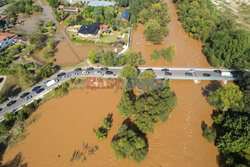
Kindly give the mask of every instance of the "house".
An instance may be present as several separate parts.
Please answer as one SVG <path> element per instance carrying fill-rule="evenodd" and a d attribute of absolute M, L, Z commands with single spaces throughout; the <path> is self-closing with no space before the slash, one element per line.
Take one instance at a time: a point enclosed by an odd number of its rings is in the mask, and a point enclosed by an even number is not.
<path fill-rule="evenodd" d="M 3 33 L 0 33 L 0 50 L 1 50 L 13 42 L 14 42 L 14 39 L 18 37 L 17 36 L 16 34 Z"/>
<path fill-rule="evenodd" d="M 100 25 L 100 29 L 108 29 L 110 27 L 108 25 L 102 24 Z"/>
<path fill-rule="evenodd" d="M 104 33 L 104 35 L 109 35 L 111 32 L 111 30 L 105 30 Z"/>
<path fill-rule="evenodd" d="M 120 22 L 128 22 L 130 18 L 129 10 L 127 9 L 125 9 L 122 13 L 121 17 L 120 18 Z"/>
<path fill-rule="evenodd" d="M 60 6 L 57 8 L 62 9 L 64 8 L 64 5 L 58 5 Z"/>
<path fill-rule="evenodd" d="M 82 0 L 82 3 L 88 4 L 88 6 L 96 6 L 94 7 L 99 6 L 105 6 L 103 7 L 108 6 L 115 6 L 116 2 L 108 1 L 98 1 L 86 0 Z"/>
<path fill-rule="evenodd" d="M 77 33 L 78 33 L 79 36 L 86 37 L 91 37 L 95 36 L 98 32 L 100 28 L 100 23 L 93 23 L 90 25 L 82 25 Z"/>
<path fill-rule="evenodd" d="M 0 17 L 0 21 L 2 21 L 4 19 L 9 17 L 9 15 L 5 15 Z"/>

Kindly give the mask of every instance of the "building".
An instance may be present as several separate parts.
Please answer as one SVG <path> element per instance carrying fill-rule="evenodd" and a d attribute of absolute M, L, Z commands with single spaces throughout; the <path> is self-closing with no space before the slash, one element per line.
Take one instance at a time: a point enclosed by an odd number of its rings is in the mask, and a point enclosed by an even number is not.
<path fill-rule="evenodd" d="M 66 12 L 78 13 L 79 11 L 79 9 L 77 8 L 63 8 L 63 11 Z"/>
<path fill-rule="evenodd" d="M 86 0 L 82 0 L 82 3 L 88 4 L 88 6 L 96 6 L 94 7 L 99 6 L 115 6 L 116 2 L 108 1 L 98 1 Z"/>
<path fill-rule="evenodd" d="M 91 37 L 95 36 L 98 32 L 100 28 L 100 23 L 93 23 L 90 25 L 82 25 L 77 33 L 78 33 L 79 36 L 86 37 Z"/>
<path fill-rule="evenodd" d="M 128 22 L 130 18 L 129 10 L 127 9 L 125 9 L 122 13 L 121 17 L 120 18 L 120 22 Z"/>
<path fill-rule="evenodd" d="M 0 50 L 1 50 L 13 42 L 14 42 L 14 39 L 18 37 L 17 36 L 16 34 L 3 33 L 0 33 Z"/>
<path fill-rule="evenodd" d="M 104 24 L 101 24 L 100 27 L 100 29 L 104 29 L 105 30 L 109 28 L 109 26 Z"/>

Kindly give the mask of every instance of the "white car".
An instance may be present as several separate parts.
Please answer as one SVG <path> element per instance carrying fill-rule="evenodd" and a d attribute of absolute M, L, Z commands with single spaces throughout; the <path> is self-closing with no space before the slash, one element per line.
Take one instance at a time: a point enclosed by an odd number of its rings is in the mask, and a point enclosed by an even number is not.
<path fill-rule="evenodd" d="M 101 75 L 103 73 L 100 71 L 95 71 L 94 74 L 97 75 Z"/>
<path fill-rule="evenodd" d="M 71 76 L 74 77 L 78 75 L 78 73 L 74 72 L 76 73 L 72 73 Z"/>
<path fill-rule="evenodd" d="M 87 71 L 83 71 L 82 74 L 85 76 L 89 74 L 91 72 Z"/>

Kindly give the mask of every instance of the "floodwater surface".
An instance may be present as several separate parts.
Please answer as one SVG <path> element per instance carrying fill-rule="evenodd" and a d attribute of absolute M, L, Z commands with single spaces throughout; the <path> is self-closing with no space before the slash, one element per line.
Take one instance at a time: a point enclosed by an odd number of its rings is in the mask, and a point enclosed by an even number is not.
<path fill-rule="evenodd" d="M 165 39 L 161 45 L 154 45 L 150 42 L 145 40 L 143 32 L 143 25 L 139 24 L 136 31 L 133 31 L 133 35 L 132 50 L 137 50 L 141 51 L 143 59 L 147 60 L 145 66 L 164 66 L 187 67 L 210 67 L 205 57 L 202 53 L 202 42 L 191 38 L 188 35 L 182 27 L 181 22 L 178 21 L 178 17 L 177 12 L 175 5 L 171 0 L 167 0 L 169 8 L 169 12 L 171 15 L 171 20 L 168 24 L 169 34 Z M 176 45 L 176 54 L 172 63 L 168 62 L 161 58 L 155 63 L 150 59 L 150 54 L 156 49 L 166 48 L 174 44 Z"/>

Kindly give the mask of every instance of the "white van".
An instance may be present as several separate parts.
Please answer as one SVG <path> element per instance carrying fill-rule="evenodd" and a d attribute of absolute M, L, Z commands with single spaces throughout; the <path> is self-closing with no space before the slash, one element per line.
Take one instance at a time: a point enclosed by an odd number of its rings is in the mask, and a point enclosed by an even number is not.
<path fill-rule="evenodd" d="M 52 80 L 47 83 L 46 84 L 47 87 L 49 87 L 53 85 L 59 81 L 58 79 L 54 79 Z"/>
<path fill-rule="evenodd" d="M 221 76 L 230 77 L 232 77 L 233 76 L 231 72 L 221 72 Z"/>

